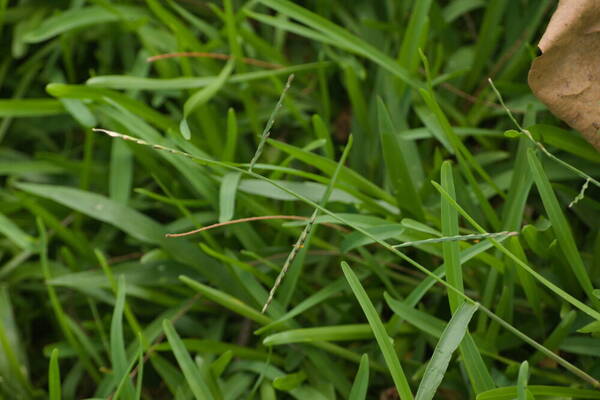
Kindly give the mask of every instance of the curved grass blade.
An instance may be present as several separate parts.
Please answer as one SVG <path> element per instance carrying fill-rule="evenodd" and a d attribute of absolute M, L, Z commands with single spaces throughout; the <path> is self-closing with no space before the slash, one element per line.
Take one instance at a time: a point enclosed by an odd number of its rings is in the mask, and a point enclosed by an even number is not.
<path fill-rule="evenodd" d="M 201 373 L 199 369 L 192 359 L 189 353 L 181 339 L 175 330 L 170 320 L 166 319 L 163 322 L 163 328 L 168 341 L 170 344 L 175 357 L 192 392 L 197 400 L 215 400 L 207 384 L 202 378 Z"/>
<path fill-rule="evenodd" d="M 2 234 L 20 248 L 23 250 L 35 251 L 35 239 L 24 231 L 10 219 L 4 215 L 5 214 L 0 213 L 0 234 Z"/>
<path fill-rule="evenodd" d="M 297 329 L 280 332 L 268 336 L 262 341 L 265 346 L 283 345 L 284 344 L 308 342 L 321 341 L 351 341 L 369 338 L 373 336 L 371 328 L 365 324 L 356 324 L 352 325 L 329 326 Z"/>
<path fill-rule="evenodd" d="M 161 79 L 121 75 L 102 75 L 90 78 L 86 81 L 86 85 L 92 87 L 125 90 L 182 90 L 206 87 L 216 80 L 218 76 L 200 77 L 165 78 Z M 279 69 L 232 74 L 228 77 L 227 84 L 242 83 L 247 83 L 255 80 L 266 79 L 282 75 L 289 75 L 314 70 L 321 70 L 329 67 L 334 64 L 325 60 L 324 62 L 320 62 L 301 64 Z"/>
<path fill-rule="evenodd" d="M 432 357 L 427 366 L 423 377 L 419 386 L 415 400 L 432 400 L 441 382 L 446 371 L 453 353 L 457 348 L 461 342 L 467 331 L 468 325 L 471 319 L 478 307 L 476 304 L 463 303 L 455 312 L 445 328 L 435 349 Z"/>
<path fill-rule="evenodd" d="M 185 276 L 181 276 L 180 280 L 192 288 L 196 290 L 205 296 L 210 300 L 215 302 L 230 310 L 263 325 L 270 323 L 272 320 L 268 317 L 234 297 L 228 294 L 213 288 L 207 286 L 199 282 L 193 280 Z"/>
<path fill-rule="evenodd" d="M 367 354 L 363 354 L 361 358 L 360 364 L 353 384 L 351 390 L 348 400 L 365 400 L 366 398 L 369 380 L 369 360 Z"/>
<path fill-rule="evenodd" d="M 226 282 L 226 278 L 218 265 L 191 243 L 184 241 L 173 241 L 165 237 L 166 229 L 160 224 L 138 211 L 98 194 L 63 186 L 24 183 L 18 183 L 14 185 L 24 191 L 49 199 L 78 211 L 90 217 L 110 224 L 122 230 L 134 238 L 144 242 L 161 246 L 178 260 L 188 265 L 195 266 L 202 259 L 203 271 L 213 284 Z"/>
<path fill-rule="evenodd" d="M 600 309 L 600 302 L 592 293 L 594 289 L 589 275 L 578 250 L 570 227 L 565 216 L 562 211 L 555 194 L 534 149 L 528 150 L 528 159 L 530 168 L 541 198 L 549 218 L 552 224 L 552 229 L 558 241 L 558 243 L 582 288 L 596 308 Z"/>
<path fill-rule="evenodd" d="M 189 140 L 191 137 L 191 133 L 187 121 L 191 113 L 196 109 L 206 103 L 217 94 L 217 93 L 224 85 L 233 70 L 234 64 L 234 60 L 229 60 L 228 62 L 219 74 L 215 80 L 205 87 L 199 90 L 195 93 L 185 102 L 184 106 L 183 119 L 181 120 L 180 127 L 181 132 L 185 139 Z"/>
<path fill-rule="evenodd" d="M 304 371 L 300 371 L 300 372 L 289 374 L 275 378 L 272 384 L 274 388 L 283 391 L 289 391 L 293 390 L 299 386 L 303 382 L 307 379 L 307 375 Z"/>
<path fill-rule="evenodd" d="M 414 399 L 410 386 L 402 368 L 401 364 L 383 323 L 380 318 L 375 308 L 361 284 L 358 278 L 346 262 L 342 262 L 341 266 L 345 276 L 367 319 L 382 353 L 399 394 L 403 400 L 410 400 Z"/>
<path fill-rule="evenodd" d="M 74 29 L 90 25 L 99 24 L 104 24 L 121 20 L 132 20 L 146 16 L 143 8 L 119 5 L 111 5 L 111 9 L 100 6 L 94 6 L 78 8 L 72 8 L 49 18 L 45 19 L 43 23 L 35 29 L 27 33 L 23 38 L 25 42 L 32 43 L 37 43 L 51 38 L 55 36 Z"/>

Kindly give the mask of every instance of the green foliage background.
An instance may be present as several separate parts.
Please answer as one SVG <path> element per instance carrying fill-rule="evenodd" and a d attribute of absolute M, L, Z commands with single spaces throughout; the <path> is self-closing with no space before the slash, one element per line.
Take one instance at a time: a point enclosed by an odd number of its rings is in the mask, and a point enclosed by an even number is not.
<path fill-rule="evenodd" d="M 243 399 L 395 399 L 463 399 L 600 398 L 600 205 L 598 198 L 600 155 L 578 135 L 553 118 L 528 90 L 525 76 L 555 2 L 547 0 L 301 1 L 274 0 L 222 1 L 0 0 L 0 183 L 0 398 Z M 297 238 L 305 237 L 266 313 L 260 312 Z M 296 220 L 272 218 L 221 226 L 186 238 L 164 236 L 245 217 L 296 216 Z M 521 127 L 516 127 L 487 81 L 490 76 Z M 148 61 L 150 56 L 177 52 L 199 52 L 202 57 L 177 57 Z M 146 145 L 91 130 L 106 129 L 144 141 Z M 295 76 L 278 110 L 276 104 L 291 73 Z M 249 172 L 249 162 L 257 154 L 258 161 Z"/>

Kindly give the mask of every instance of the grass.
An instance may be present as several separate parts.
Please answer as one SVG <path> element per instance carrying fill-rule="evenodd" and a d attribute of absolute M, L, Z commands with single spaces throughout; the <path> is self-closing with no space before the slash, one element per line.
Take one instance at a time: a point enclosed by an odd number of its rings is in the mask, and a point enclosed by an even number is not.
<path fill-rule="evenodd" d="M 463 399 L 600 398 L 600 204 L 598 200 L 600 154 L 546 111 L 525 86 L 527 70 L 553 6 L 547 1 L 470 0 L 402 2 L 298 2 L 266 0 L 207 2 L 144 1 L 0 2 L 1 43 L 7 56 L 0 62 L 0 373 L 0 399 L 337 399 Z"/>

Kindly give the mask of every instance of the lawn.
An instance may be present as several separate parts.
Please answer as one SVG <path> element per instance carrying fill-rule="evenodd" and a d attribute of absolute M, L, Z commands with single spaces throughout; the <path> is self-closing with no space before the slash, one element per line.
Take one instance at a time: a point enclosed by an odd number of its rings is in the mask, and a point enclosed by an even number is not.
<path fill-rule="evenodd" d="M 290 399 L 476 400 L 600 399 L 600 152 L 547 110 L 527 86 L 527 74 L 556 3 L 549 0 L 380 0 L 376 1 L 202 0 L 0 0 L 0 278 L 0 399 L 175 399 L 179 400 Z"/>

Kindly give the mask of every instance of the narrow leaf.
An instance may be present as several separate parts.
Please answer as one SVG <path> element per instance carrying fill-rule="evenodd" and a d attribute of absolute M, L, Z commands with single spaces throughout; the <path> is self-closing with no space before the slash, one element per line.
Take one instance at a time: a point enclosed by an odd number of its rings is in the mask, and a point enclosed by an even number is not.
<path fill-rule="evenodd" d="M 400 396 L 404 400 L 413 400 L 413 396 L 407 379 L 405 375 L 391 340 L 375 308 L 358 278 L 346 262 L 342 262 L 341 266 L 345 276 L 367 319 L 379 346 Z"/>
<path fill-rule="evenodd" d="M 197 366 L 192 359 L 184 344 L 171 323 L 167 318 L 163 322 L 163 328 L 168 341 L 171 346 L 174 355 L 192 392 L 197 400 L 213 400 L 214 398 L 208 386 L 201 377 L 201 373 Z"/>
<path fill-rule="evenodd" d="M 363 354 L 360 363 L 359 368 L 357 373 L 348 399 L 351 400 L 362 400 L 366 399 L 367 392 L 369 380 L 369 360 L 367 354 Z"/>
<path fill-rule="evenodd" d="M 236 196 L 238 185 L 241 175 L 239 172 L 234 172 L 226 174 L 222 179 L 219 196 L 219 223 L 231 220 L 234 216 Z"/>
<path fill-rule="evenodd" d="M 454 314 L 444 330 L 431 359 L 427 366 L 416 396 L 416 400 L 428 400 L 433 399 L 438 387 L 441 382 L 446 371 L 453 353 L 461 342 L 467 331 L 468 325 L 478 306 L 474 304 L 463 303 Z"/>

